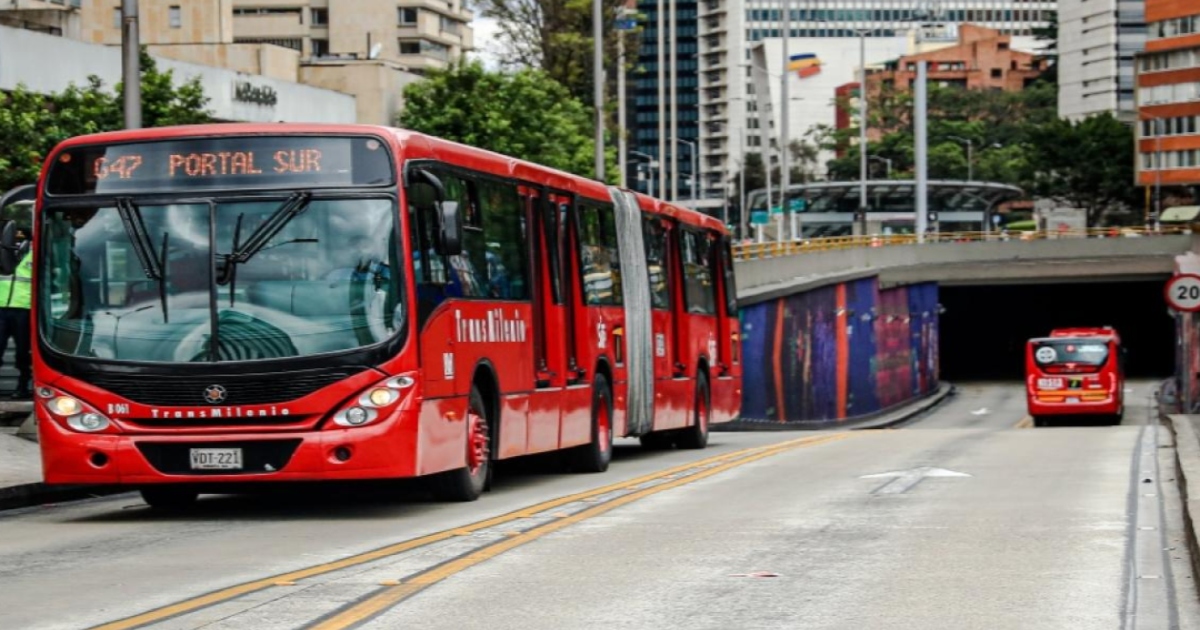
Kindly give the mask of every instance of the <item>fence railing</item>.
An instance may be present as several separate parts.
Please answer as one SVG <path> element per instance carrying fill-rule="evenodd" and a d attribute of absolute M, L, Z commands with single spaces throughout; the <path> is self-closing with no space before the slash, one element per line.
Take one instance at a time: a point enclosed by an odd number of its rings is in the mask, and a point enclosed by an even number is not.
<path fill-rule="evenodd" d="M 979 242 L 1005 242 L 1089 238 L 1095 239 L 1149 237 L 1193 233 L 1188 227 L 1169 226 L 1155 230 L 1142 227 L 1094 228 L 1083 230 L 1054 231 L 966 232 L 938 233 L 926 234 L 924 244 L 968 243 Z M 916 234 L 891 234 L 823 237 L 791 241 L 758 243 L 744 242 L 734 246 L 734 259 L 739 260 L 749 260 L 869 247 L 881 247 L 917 244 Z"/>

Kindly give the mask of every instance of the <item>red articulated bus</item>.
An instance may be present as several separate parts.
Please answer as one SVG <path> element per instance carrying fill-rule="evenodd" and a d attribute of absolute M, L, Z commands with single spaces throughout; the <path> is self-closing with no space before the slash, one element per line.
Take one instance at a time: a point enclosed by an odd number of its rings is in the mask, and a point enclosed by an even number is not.
<path fill-rule="evenodd" d="M 706 215 L 531 163 L 404 130 L 364 126 L 278 124 L 196 126 L 98 134 L 66 140 L 49 155 L 39 183 L 35 233 L 35 405 L 47 484 L 113 484 L 137 487 L 151 506 L 179 507 L 208 492 L 251 482 L 388 479 L 427 476 L 445 500 L 474 500 L 488 487 L 494 460 L 568 449 L 573 470 L 599 472 L 608 468 L 614 437 L 639 436 L 646 446 L 705 447 L 710 424 L 733 420 L 739 409 L 742 379 L 730 238 L 722 223 Z"/>
<path fill-rule="evenodd" d="M 1055 418 L 1069 416 L 1096 416 L 1104 418 L 1114 424 L 1120 424 L 1124 414 L 1125 352 L 1117 332 L 1109 327 L 1095 328 L 1066 328 L 1053 330 L 1048 337 L 1031 339 L 1027 342 L 1026 359 L 1026 382 L 1028 411 L 1036 426 L 1048 426 Z"/>

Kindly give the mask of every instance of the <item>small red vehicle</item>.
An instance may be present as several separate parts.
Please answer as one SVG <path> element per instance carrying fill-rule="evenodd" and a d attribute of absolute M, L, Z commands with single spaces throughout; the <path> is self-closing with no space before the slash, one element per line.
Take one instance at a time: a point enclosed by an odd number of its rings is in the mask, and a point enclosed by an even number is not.
<path fill-rule="evenodd" d="M 1048 426 L 1055 418 L 1088 416 L 1101 417 L 1114 424 L 1120 424 L 1124 414 L 1125 354 L 1118 333 L 1111 327 L 1093 328 L 1066 328 L 1053 330 L 1048 337 L 1031 339 L 1027 342 L 1026 361 L 1026 383 L 1028 411 L 1036 426 Z"/>
<path fill-rule="evenodd" d="M 262 482 L 428 478 L 441 497 L 472 501 L 488 488 L 495 460 L 564 450 L 576 471 L 601 472 L 609 466 L 613 437 L 638 437 L 646 445 L 705 448 L 709 425 L 734 419 L 742 397 L 736 298 L 729 234 L 719 219 L 525 161 L 405 130 L 366 126 L 230 124 L 127 131 L 69 139 L 50 153 L 39 183 L 35 232 L 35 405 L 47 484 L 118 484 L 138 488 L 151 506 L 177 507 L 192 502 L 198 493 Z"/>

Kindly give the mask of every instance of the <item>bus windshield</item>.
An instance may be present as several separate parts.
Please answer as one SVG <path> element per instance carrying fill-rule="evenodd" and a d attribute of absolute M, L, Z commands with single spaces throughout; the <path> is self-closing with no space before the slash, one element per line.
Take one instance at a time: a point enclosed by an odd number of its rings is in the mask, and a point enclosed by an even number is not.
<path fill-rule="evenodd" d="M 1108 346 L 1104 341 L 1092 339 L 1056 339 L 1034 342 L 1034 358 L 1039 366 L 1060 366 L 1066 364 L 1072 364 L 1086 366 L 1101 366 L 1106 362 L 1109 354 Z"/>
<path fill-rule="evenodd" d="M 190 199 L 186 202 L 138 205 L 129 200 L 46 210 L 42 231 L 41 335 L 53 349 L 69 355 L 130 362 L 216 362 L 279 359 L 350 350 L 379 343 L 399 332 L 404 318 L 395 225 L 396 207 L 392 197 L 318 198 L 294 195 L 242 201 Z"/>

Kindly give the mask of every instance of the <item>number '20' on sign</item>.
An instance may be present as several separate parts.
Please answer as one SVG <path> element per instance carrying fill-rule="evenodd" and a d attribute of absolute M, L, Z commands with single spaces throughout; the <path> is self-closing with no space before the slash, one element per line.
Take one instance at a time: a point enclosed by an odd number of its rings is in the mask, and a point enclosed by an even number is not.
<path fill-rule="evenodd" d="M 1173 309 L 1179 311 L 1193 312 L 1200 311 L 1200 275 L 1188 274 L 1183 274 L 1173 277 L 1166 285 L 1166 299 L 1169 306 Z"/>

